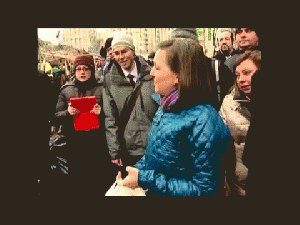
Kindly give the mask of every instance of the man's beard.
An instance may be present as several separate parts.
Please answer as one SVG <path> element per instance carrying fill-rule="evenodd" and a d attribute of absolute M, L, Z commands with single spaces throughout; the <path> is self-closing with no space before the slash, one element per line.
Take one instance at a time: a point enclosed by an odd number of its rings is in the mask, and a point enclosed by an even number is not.
<path fill-rule="evenodd" d="M 228 56 L 230 54 L 230 50 L 228 46 L 226 45 L 222 45 L 221 47 L 221 51 L 223 55 Z"/>

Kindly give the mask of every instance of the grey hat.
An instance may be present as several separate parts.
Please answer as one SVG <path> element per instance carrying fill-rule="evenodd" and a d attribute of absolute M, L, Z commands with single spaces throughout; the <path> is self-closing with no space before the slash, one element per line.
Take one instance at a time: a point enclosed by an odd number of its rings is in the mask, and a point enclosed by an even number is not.
<path fill-rule="evenodd" d="M 176 28 L 176 29 L 172 31 L 171 36 L 171 38 L 190 38 L 196 40 L 198 40 L 196 29 L 197 28 Z"/>
<path fill-rule="evenodd" d="M 133 40 L 131 36 L 127 34 L 119 34 L 115 36 L 114 37 L 111 45 L 112 47 L 113 48 L 119 46 L 124 46 L 129 48 L 133 50 L 134 52 L 135 50 L 135 46 L 133 44 Z"/>

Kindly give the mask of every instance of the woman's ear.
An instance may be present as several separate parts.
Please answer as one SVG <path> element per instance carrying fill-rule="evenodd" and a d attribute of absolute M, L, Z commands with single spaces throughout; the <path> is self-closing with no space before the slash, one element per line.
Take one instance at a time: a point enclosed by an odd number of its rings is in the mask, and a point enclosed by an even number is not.
<path fill-rule="evenodd" d="M 176 74 L 175 83 L 177 86 L 179 82 L 179 74 Z"/>

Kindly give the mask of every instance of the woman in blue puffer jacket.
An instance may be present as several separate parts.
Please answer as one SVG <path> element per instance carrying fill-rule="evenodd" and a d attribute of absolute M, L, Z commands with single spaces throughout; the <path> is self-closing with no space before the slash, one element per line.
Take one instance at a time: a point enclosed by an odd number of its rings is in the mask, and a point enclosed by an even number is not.
<path fill-rule="evenodd" d="M 179 38 L 163 42 L 155 55 L 153 68 L 150 72 L 154 79 L 155 93 L 153 97 L 160 105 L 154 117 L 148 139 L 146 154 L 140 159 L 134 167 L 126 167 L 128 174 L 123 180 L 120 172 L 117 177 L 118 184 L 134 188 L 139 186 L 148 191 L 146 195 L 169 196 L 210 196 L 218 194 L 220 183 L 220 171 L 221 159 L 226 150 L 229 143 L 230 133 L 216 110 L 210 102 L 211 96 L 211 87 L 205 57 L 199 43 L 191 39 Z"/>

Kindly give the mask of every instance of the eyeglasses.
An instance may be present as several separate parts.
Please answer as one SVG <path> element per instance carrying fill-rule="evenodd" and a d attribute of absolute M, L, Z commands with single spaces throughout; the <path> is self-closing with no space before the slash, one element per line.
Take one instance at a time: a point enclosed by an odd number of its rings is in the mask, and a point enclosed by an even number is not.
<path fill-rule="evenodd" d="M 77 68 L 74 70 L 79 71 L 89 71 L 91 70 L 87 67 L 83 67 L 85 68 Z"/>

